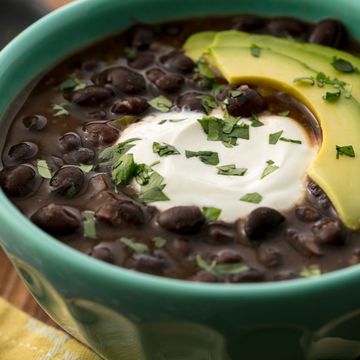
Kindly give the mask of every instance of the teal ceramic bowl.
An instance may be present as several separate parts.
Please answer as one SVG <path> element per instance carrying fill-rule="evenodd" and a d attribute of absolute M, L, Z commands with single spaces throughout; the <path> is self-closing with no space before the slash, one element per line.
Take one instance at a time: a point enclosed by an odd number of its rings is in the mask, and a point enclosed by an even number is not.
<path fill-rule="evenodd" d="M 104 358 L 111 360 L 246 360 L 273 359 L 279 360 L 316 359 L 358 359 L 360 352 L 360 265 L 313 279 L 295 280 L 276 283 L 234 285 L 194 283 L 160 278 L 115 267 L 86 256 L 57 241 L 30 223 L 9 201 L 0 191 L 0 241 L 31 293 L 48 314 L 67 331 L 88 345 Z M 0 115 L 6 112 L 18 93 L 32 80 L 74 51 L 131 25 L 134 21 L 154 22 L 184 17 L 217 14 L 253 13 L 267 15 L 288 15 L 312 21 L 331 16 L 341 19 L 355 36 L 360 37 L 359 13 L 360 4 L 359 0 L 304 0 L 300 1 L 284 0 L 120 0 L 83 0 L 53 13 L 36 23 L 19 36 L 0 53 Z"/>

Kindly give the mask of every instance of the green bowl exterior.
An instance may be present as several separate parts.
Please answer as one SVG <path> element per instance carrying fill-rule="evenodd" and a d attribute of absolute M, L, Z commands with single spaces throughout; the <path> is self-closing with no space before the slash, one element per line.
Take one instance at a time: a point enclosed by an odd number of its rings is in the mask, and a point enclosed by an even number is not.
<path fill-rule="evenodd" d="M 211 359 L 215 360 L 302 359 L 353 359 L 360 354 L 360 267 L 356 266 L 314 279 L 293 280 L 277 283 L 228 285 L 194 283 L 160 278 L 115 267 L 91 258 L 64 245 L 43 232 L 28 221 L 0 191 L 0 241 L 31 293 L 52 318 L 70 333 L 86 343 L 105 359 L 116 360 L 172 360 L 185 359 L 192 360 Z M 51 14 L 34 24 L 9 44 L 0 54 L 0 113 L 4 114 L 18 93 L 35 78 L 74 51 L 129 26 L 135 22 L 154 22 L 192 16 L 220 14 L 253 13 L 267 15 L 289 15 L 308 20 L 318 20 L 324 17 L 339 17 L 355 36 L 360 37 L 358 18 L 360 3 L 356 0 L 304 0 L 300 1 L 282 0 L 224 0 L 220 1 L 198 0 L 81 0 Z"/>

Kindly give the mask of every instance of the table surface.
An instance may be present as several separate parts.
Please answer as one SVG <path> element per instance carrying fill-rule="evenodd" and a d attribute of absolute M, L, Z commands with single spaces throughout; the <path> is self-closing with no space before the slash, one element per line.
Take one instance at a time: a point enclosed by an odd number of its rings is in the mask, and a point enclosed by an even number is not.
<path fill-rule="evenodd" d="M 35 301 L 25 287 L 14 268 L 0 246 L 0 296 L 2 297 L 15 306 L 34 317 L 48 324 L 56 326 L 54 322 L 50 318 L 40 307 Z M 42 0 L 47 3 L 53 8 L 60 7 L 71 0 Z"/>

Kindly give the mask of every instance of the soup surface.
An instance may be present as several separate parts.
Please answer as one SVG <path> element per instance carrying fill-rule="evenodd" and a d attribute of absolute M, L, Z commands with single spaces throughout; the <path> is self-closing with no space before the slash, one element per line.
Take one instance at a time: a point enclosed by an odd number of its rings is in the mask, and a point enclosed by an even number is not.
<path fill-rule="evenodd" d="M 322 130 L 316 117 L 295 95 L 267 81 L 229 83 L 218 68 L 205 57 L 194 58 L 184 50 L 184 44 L 191 35 L 204 31 L 218 32 L 228 30 L 286 38 L 298 44 L 309 42 L 356 53 L 359 45 L 349 37 L 342 23 L 330 19 L 312 24 L 289 18 L 263 18 L 249 15 L 227 18 L 196 19 L 156 25 L 137 25 L 121 34 L 106 40 L 67 59 L 36 81 L 19 97 L 3 123 L 2 152 L 0 182 L 2 189 L 27 218 L 60 241 L 99 260 L 134 270 L 167 277 L 197 281 L 230 283 L 272 281 L 315 276 L 360 263 L 360 233 L 346 225 L 327 195 L 307 174 L 307 169 L 319 152 L 323 143 Z M 340 161 L 350 161 L 357 156 L 355 144 L 340 144 L 336 154 Z M 326 92 L 322 101 L 333 101 L 335 106 L 342 93 Z M 251 53 L 255 60 L 267 49 L 251 43 Z M 350 62 L 338 58 L 335 67 L 343 60 L 343 69 L 358 71 Z M 244 66 L 240 58 L 237 71 Z"/>

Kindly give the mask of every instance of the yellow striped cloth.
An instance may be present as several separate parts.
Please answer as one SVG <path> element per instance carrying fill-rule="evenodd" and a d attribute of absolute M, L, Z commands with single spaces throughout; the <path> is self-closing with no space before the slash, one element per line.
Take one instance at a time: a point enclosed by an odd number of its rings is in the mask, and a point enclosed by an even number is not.
<path fill-rule="evenodd" d="M 5 301 L 0 298 L 0 360 L 99 360 L 102 359 L 86 347 L 65 333 L 61 331 L 46 325 L 15 308 Z"/>

